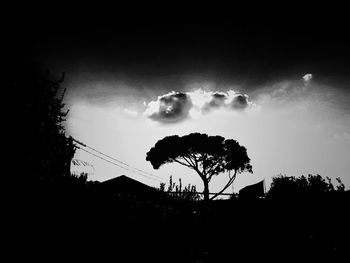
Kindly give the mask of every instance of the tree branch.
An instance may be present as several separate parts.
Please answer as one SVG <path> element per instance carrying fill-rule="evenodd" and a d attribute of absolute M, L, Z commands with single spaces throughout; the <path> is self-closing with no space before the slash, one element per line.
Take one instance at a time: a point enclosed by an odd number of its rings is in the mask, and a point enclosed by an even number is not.
<path fill-rule="evenodd" d="M 200 163 L 201 161 L 202 165 L 203 173 L 207 174 L 206 169 L 206 164 L 205 160 L 207 159 L 207 154 L 203 153 L 202 152 L 199 160 Z"/>
<path fill-rule="evenodd" d="M 196 167 L 195 163 L 194 163 L 189 156 L 188 160 L 185 156 L 181 156 L 188 164 L 194 167 Z"/>
<path fill-rule="evenodd" d="M 176 159 L 172 158 L 171 160 L 173 160 L 173 161 L 185 166 L 193 169 L 193 167 L 189 164 L 182 162 Z"/>
<path fill-rule="evenodd" d="M 199 171 L 199 169 L 194 165 L 191 164 L 193 163 L 188 160 L 190 159 L 188 159 L 183 156 L 180 157 L 186 161 L 184 162 L 180 161 L 177 159 L 173 158 L 170 160 L 174 160 L 173 161 L 190 168 L 196 171 L 200 177 L 201 177 L 203 181 L 204 180 L 206 179 L 203 173 Z"/>
<path fill-rule="evenodd" d="M 229 180 L 227 184 L 225 186 L 220 192 L 216 194 L 212 197 L 209 199 L 213 200 L 214 199 L 221 194 L 232 184 L 236 177 L 237 171 L 236 169 L 235 172 L 233 176 L 231 178 L 230 175 L 230 170 L 229 173 Z"/>
<path fill-rule="evenodd" d="M 211 169 L 208 171 L 211 171 L 210 176 L 209 174 L 208 180 L 210 181 L 213 176 L 213 175 L 217 174 L 217 173 L 216 169 L 220 167 L 221 163 L 221 161 L 217 161 L 219 162 L 213 164 L 213 165 L 210 166 Z"/>
<path fill-rule="evenodd" d="M 218 165 L 217 163 L 215 168 L 214 166 L 216 165 L 212 165 L 210 168 L 212 169 L 209 169 L 208 174 L 210 171 L 210 174 L 208 178 L 209 182 L 210 181 L 212 177 L 215 173 L 214 172 L 216 167 L 218 167 Z"/>
<path fill-rule="evenodd" d="M 198 170 L 198 162 L 197 158 L 195 154 L 191 154 L 190 155 L 193 159 L 196 167 Z"/>

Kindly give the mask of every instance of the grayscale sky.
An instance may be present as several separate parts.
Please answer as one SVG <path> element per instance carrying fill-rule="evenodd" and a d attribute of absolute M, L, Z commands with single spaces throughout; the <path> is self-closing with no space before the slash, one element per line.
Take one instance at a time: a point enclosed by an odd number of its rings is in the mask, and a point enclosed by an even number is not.
<path fill-rule="evenodd" d="M 121 80 L 105 80 L 73 81 L 67 86 L 72 90 L 67 95 L 67 102 L 70 112 L 66 128 L 70 134 L 89 145 L 121 160 L 133 166 L 168 180 L 169 176 L 180 177 L 187 183 L 195 183 L 201 188 L 201 182 L 194 172 L 177 164 L 164 166 L 157 170 L 153 170 L 151 164 L 145 160 L 146 152 L 161 138 L 174 134 L 183 135 L 193 132 L 202 132 L 212 135 L 219 135 L 237 140 L 246 147 L 253 166 L 254 174 L 241 174 L 234 184 L 236 190 L 246 185 L 265 178 L 268 185 L 271 181 L 271 176 L 282 173 L 288 175 L 319 174 L 333 178 L 340 176 L 346 185 L 350 183 L 348 172 L 350 168 L 350 109 L 347 103 L 350 98 L 349 94 L 328 83 L 324 83 L 310 72 L 301 72 L 293 78 L 274 81 L 255 87 L 246 87 L 238 83 L 218 83 L 214 81 L 187 77 L 178 89 L 168 88 L 165 79 L 163 85 L 150 83 L 145 85 L 129 84 Z M 86 160 L 95 165 L 95 173 L 92 179 L 105 180 L 120 174 L 125 174 L 149 184 L 157 186 L 158 182 L 118 168 L 78 150 L 77 155 L 79 159 Z M 168 110 L 179 116 L 166 117 L 160 114 L 161 98 L 175 96 L 179 90 L 191 100 L 192 104 L 188 110 L 186 104 L 169 103 Z M 243 108 L 230 107 L 230 101 L 241 94 L 248 95 L 247 102 Z M 217 91 L 228 98 L 223 104 L 209 106 Z M 218 176 L 211 189 L 218 189 L 225 182 L 226 176 Z M 174 107 L 185 109 L 177 111 Z"/>
<path fill-rule="evenodd" d="M 254 173 L 239 175 L 234 184 L 235 191 L 248 184 L 265 179 L 268 186 L 272 176 L 282 173 L 288 175 L 317 174 L 333 178 L 340 177 L 348 188 L 350 184 L 350 112 L 349 41 L 347 31 L 347 15 L 342 7 L 300 5 L 296 4 L 287 8 L 269 5 L 251 6 L 240 4 L 235 7 L 215 6 L 175 5 L 171 7 L 148 6 L 142 7 L 120 6 L 118 10 L 106 7 L 92 6 L 84 7 L 71 5 L 53 12 L 37 12 L 37 16 L 28 17 L 26 12 L 16 14 L 9 20 L 12 26 L 8 33 L 9 47 L 8 56 L 12 52 L 40 62 L 57 76 L 64 71 L 67 75 L 62 87 L 67 89 L 65 104 L 70 110 L 66 125 L 67 133 L 87 144 L 128 164 L 163 178 L 166 183 L 170 175 L 202 188 L 199 177 L 191 171 L 178 165 L 166 165 L 155 171 L 145 159 L 147 151 L 161 138 L 175 134 L 183 135 L 193 132 L 203 132 L 235 139 L 246 148 L 251 159 Z M 96 167 L 90 179 L 102 181 L 123 174 L 157 187 L 159 182 L 113 166 L 77 149 L 76 158 L 86 161 Z M 212 185 L 212 191 L 218 190 L 225 176 L 217 176 Z"/>

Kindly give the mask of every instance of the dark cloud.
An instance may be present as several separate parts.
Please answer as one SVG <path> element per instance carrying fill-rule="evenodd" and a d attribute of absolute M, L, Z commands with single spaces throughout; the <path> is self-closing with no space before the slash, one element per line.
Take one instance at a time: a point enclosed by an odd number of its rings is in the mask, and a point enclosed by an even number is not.
<path fill-rule="evenodd" d="M 226 94 L 220 93 L 215 93 L 212 95 L 212 99 L 209 103 L 210 106 L 213 107 L 219 107 L 225 104 L 225 102 L 228 98 Z"/>
<path fill-rule="evenodd" d="M 192 107 L 192 103 L 190 97 L 185 93 L 177 92 L 174 92 L 158 97 L 158 100 L 149 104 L 146 113 L 150 119 L 161 122 L 166 123 L 178 122 L 188 117 L 189 111 Z"/>
<path fill-rule="evenodd" d="M 242 110 L 248 107 L 249 103 L 248 101 L 248 97 L 249 96 L 240 94 L 233 98 L 233 99 L 230 104 L 232 108 L 238 110 Z"/>
<path fill-rule="evenodd" d="M 202 108 L 203 112 L 208 112 L 212 109 L 219 108 L 225 106 L 225 102 L 226 102 L 228 98 L 227 94 L 223 93 L 216 92 L 212 94 L 211 95 L 211 100 L 208 102 L 204 104 Z"/>
<path fill-rule="evenodd" d="M 249 103 L 248 96 L 234 92 L 226 93 L 216 92 L 212 94 L 211 95 L 211 99 L 209 102 L 205 103 L 202 109 L 205 112 L 209 112 L 210 110 L 219 108 L 224 107 L 231 110 L 243 110 L 249 106 Z"/>

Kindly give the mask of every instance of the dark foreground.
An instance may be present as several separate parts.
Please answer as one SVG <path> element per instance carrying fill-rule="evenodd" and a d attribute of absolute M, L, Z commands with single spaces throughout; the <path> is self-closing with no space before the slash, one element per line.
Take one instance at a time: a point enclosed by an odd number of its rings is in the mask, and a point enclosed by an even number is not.
<path fill-rule="evenodd" d="M 350 216 L 347 210 L 349 202 L 349 191 L 310 198 L 295 198 L 274 200 L 264 199 L 215 201 L 207 205 L 202 202 L 177 201 L 162 197 L 157 198 L 144 196 L 109 194 L 93 187 L 88 188 L 27 184 L 10 190 L 6 203 L 10 207 L 5 216 L 8 220 L 5 225 L 5 252 L 9 254 L 11 261 L 19 260 L 28 262 L 32 260 L 49 262 L 56 261 L 91 260 L 97 262 L 290 262 L 315 262 L 320 260 L 331 262 L 343 262 L 349 247 L 349 228 Z"/>

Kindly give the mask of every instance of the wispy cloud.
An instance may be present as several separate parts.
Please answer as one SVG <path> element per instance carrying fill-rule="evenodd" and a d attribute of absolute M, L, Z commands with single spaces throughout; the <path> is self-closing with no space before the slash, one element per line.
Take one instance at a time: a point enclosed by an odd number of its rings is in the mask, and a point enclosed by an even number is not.
<path fill-rule="evenodd" d="M 125 112 L 128 116 L 129 115 L 133 117 L 137 117 L 138 116 L 138 112 L 134 110 L 130 110 L 125 108 L 124 110 L 124 114 Z"/>

